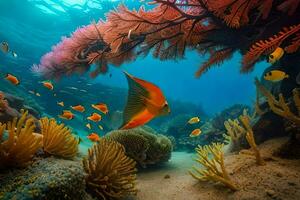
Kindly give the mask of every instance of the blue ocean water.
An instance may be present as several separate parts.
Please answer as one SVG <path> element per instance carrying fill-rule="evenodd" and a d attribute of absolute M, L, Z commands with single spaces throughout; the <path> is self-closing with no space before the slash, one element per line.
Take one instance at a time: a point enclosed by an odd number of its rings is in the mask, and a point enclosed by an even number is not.
<path fill-rule="evenodd" d="M 58 43 L 62 36 L 68 36 L 78 27 L 89 24 L 92 20 L 105 19 L 105 13 L 112 9 L 116 8 L 121 1 L 102 0 L 98 1 L 78 0 L 25 0 L 21 1 L 17 0 L 0 0 L 0 40 L 8 42 L 11 48 L 18 54 L 17 58 L 0 53 L 0 67 L 2 78 L 5 73 L 12 73 L 19 77 L 24 84 L 24 90 L 32 89 L 36 81 L 42 80 L 31 73 L 30 69 L 33 64 L 38 63 L 42 55 L 50 51 L 52 46 Z M 240 64 L 240 56 L 237 52 L 232 59 L 223 63 L 221 66 L 213 68 L 198 79 L 194 78 L 194 73 L 200 65 L 206 59 L 194 52 L 188 51 L 184 59 L 175 61 L 162 61 L 155 59 L 150 55 L 144 58 L 139 58 L 135 61 L 131 63 L 126 63 L 117 68 L 113 67 L 110 68 L 111 77 L 107 75 L 101 75 L 94 79 L 89 79 L 86 75 L 87 81 L 94 83 L 99 83 L 109 86 L 114 86 L 122 88 L 127 88 L 127 83 L 122 70 L 126 70 L 133 75 L 154 83 L 162 89 L 168 99 L 172 99 L 197 104 L 202 107 L 208 115 L 214 114 L 233 104 L 238 103 L 251 105 L 255 97 L 255 88 L 253 82 L 254 77 L 259 76 L 268 64 L 264 63 L 258 64 L 255 71 L 249 74 L 240 74 L 239 70 Z M 137 8 L 144 3 L 129 0 L 121 2 L 132 8 Z M 64 83 L 71 85 L 76 85 L 72 81 L 72 79 L 66 78 Z M 43 102 L 44 106 L 51 103 Z M 98 91 L 102 88 L 92 88 Z"/>

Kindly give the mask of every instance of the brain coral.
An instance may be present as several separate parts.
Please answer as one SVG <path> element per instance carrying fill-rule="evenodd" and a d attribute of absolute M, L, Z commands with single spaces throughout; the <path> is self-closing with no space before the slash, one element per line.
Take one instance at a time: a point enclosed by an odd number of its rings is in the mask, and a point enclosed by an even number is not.
<path fill-rule="evenodd" d="M 151 129 L 147 128 L 134 128 L 136 129 L 124 130 L 115 130 L 108 133 L 105 137 L 118 142 L 124 146 L 126 151 L 127 155 L 137 161 L 140 166 L 145 167 L 150 164 L 156 164 L 168 161 L 170 159 L 172 150 L 173 148 L 172 143 L 166 136 L 159 134 L 155 133 L 155 131 Z"/>

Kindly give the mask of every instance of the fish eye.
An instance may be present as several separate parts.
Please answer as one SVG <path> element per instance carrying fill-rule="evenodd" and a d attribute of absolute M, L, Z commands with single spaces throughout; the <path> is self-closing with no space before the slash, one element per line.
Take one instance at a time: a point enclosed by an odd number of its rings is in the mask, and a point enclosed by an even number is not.
<path fill-rule="evenodd" d="M 270 55 L 269 58 L 273 59 L 275 57 L 272 55 Z"/>

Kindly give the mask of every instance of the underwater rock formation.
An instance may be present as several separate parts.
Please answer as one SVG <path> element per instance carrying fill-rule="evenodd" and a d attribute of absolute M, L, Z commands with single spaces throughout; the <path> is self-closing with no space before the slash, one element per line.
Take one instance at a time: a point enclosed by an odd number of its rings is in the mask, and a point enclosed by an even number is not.
<path fill-rule="evenodd" d="M 14 118 L 13 121 L 9 122 L 6 124 L 0 124 L 0 168 L 11 167 L 24 167 L 31 163 L 32 159 L 35 154 L 42 146 L 42 138 L 38 136 L 38 134 L 33 133 L 35 127 L 34 124 L 34 120 L 31 118 L 27 118 L 28 113 L 27 111 L 22 113 L 21 119 Z M 5 129 L 7 129 L 7 137 L 5 137 L 6 132 Z"/>
<path fill-rule="evenodd" d="M 132 159 L 126 156 L 124 147 L 120 144 L 114 141 L 110 141 L 102 138 L 99 142 L 89 149 L 88 157 L 83 159 L 83 167 L 86 173 L 87 173 L 86 178 L 87 189 L 99 199 L 105 200 L 114 199 L 120 199 L 127 196 L 136 194 L 135 182 L 136 180 L 136 167 L 135 169 L 136 162 Z"/>
<path fill-rule="evenodd" d="M 56 120 L 54 119 L 50 119 L 45 117 L 45 118 L 40 119 L 41 127 L 41 133 L 43 137 L 43 150 L 46 154 L 53 155 L 65 158 L 71 158 L 75 157 L 78 152 L 78 144 L 79 142 L 77 138 L 73 136 L 73 135 L 68 127 L 67 127 L 63 124 L 57 124 Z"/>
<path fill-rule="evenodd" d="M 21 113 L 19 112 L 21 109 L 28 110 L 28 113 L 33 117 L 37 119 L 40 117 L 40 111 L 37 110 L 33 108 L 29 105 L 27 105 L 25 101 L 21 98 L 14 95 L 8 93 L 4 93 L 0 91 L 1 106 L 0 113 L 0 122 L 5 123 L 12 120 L 13 118 L 22 116 L 21 115 Z"/>
<path fill-rule="evenodd" d="M 47 199 L 47 200 L 68 199 L 79 200 L 86 199 L 84 200 L 92 199 L 85 191 L 85 177 L 80 161 L 74 161 L 57 159 L 53 157 L 48 158 L 39 159 L 30 166 L 22 170 L 15 169 L 5 173 L 0 173 L 0 199 L 5 200 L 17 199 L 20 200 Z"/>
<path fill-rule="evenodd" d="M 165 136 L 160 134 L 155 133 L 153 129 L 145 128 L 138 128 L 126 130 L 115 130 L 108 133 L 105 138 L 115 141 L 119 142 L 121 144 L 125 147 L 126 154 L 133 159 L 142 167 L 146 167 L 147 165 L 151 165 L 163 163 L 168 161 L 171 157 L 171 153 L 173 149 L 171 141 Z"/>

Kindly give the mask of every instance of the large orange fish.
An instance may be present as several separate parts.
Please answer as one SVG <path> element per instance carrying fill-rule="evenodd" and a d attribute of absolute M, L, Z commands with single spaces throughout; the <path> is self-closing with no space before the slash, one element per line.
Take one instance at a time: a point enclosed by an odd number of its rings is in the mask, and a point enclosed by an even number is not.
<path fill-rule="evenodd" d="M 127 103 L 125 109 L 123 113 L 123 124 L 119 129 L 129 129 L 137 127 L 143 125 L 147 123 L 154 118 L 160 116 L 165 115 L 170 113 L 170 109 L 166 100 L 160 88 L 153 84 L 144 80 L 134 77 L 126 72 L 124 72 L 127 78 L 128 84 L 129 86 Z"/>

